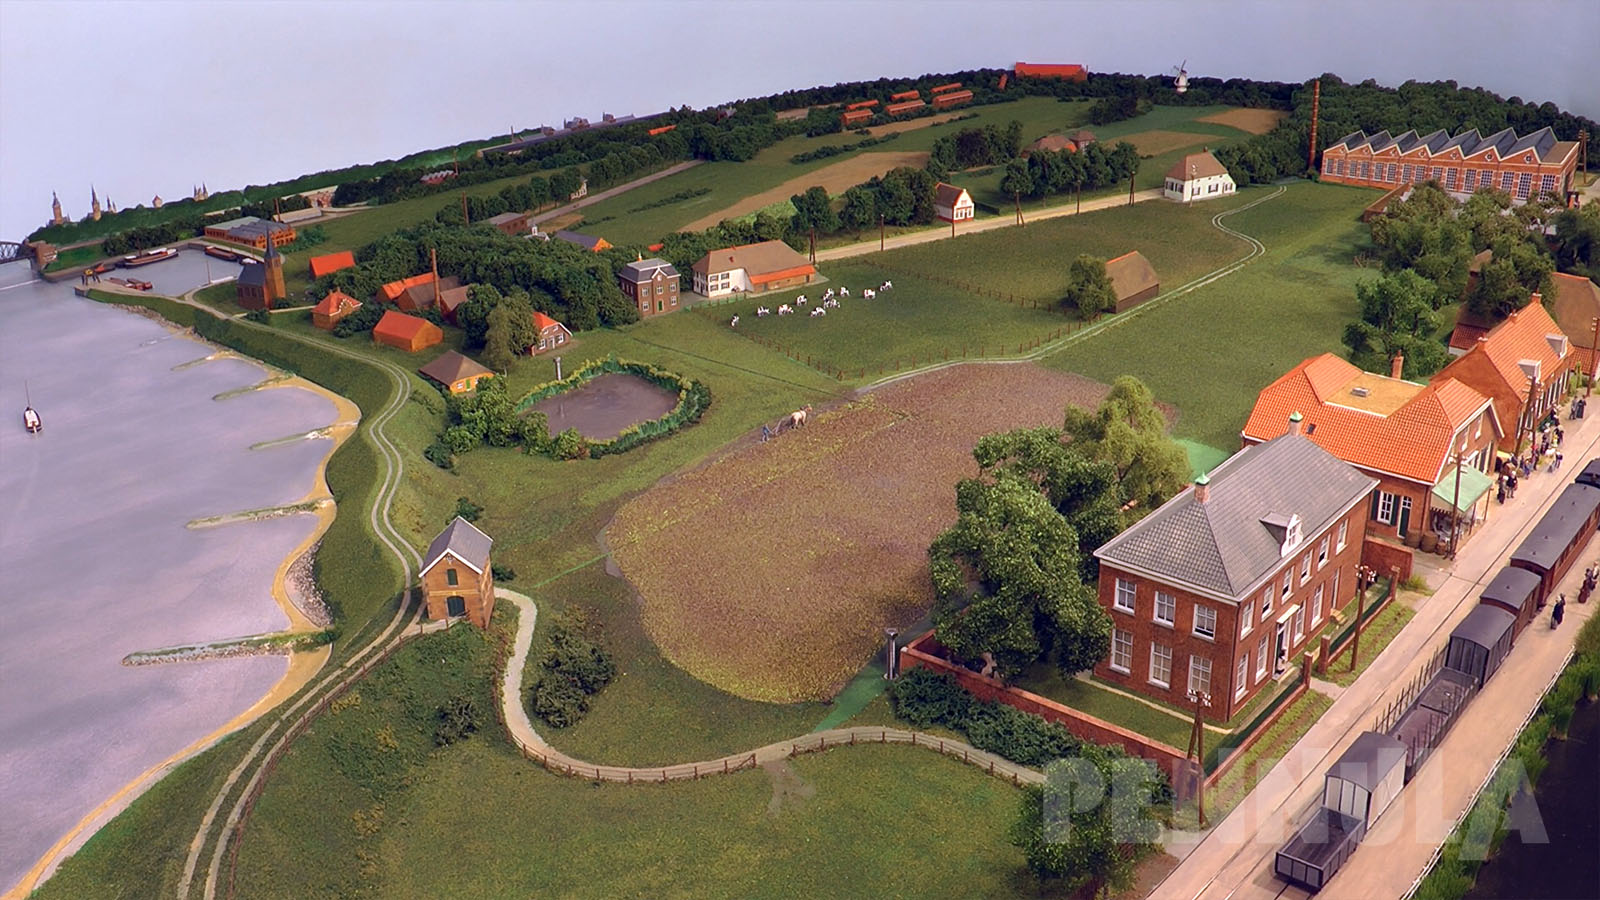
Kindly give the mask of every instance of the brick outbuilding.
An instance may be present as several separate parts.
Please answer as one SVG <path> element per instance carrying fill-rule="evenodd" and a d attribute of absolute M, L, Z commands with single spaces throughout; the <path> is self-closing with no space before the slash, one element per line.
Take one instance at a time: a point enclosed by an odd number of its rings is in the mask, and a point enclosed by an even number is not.
<path fill-rule="evenodd" d="M 419 574 L 427 616 L 434 620 L 462 617 L 481 628 L 488 628 L 494 604 L 494 581 L 490 555 L 493 539 L 458 515 L 431 543 Z"/>
<path fill-rule="evenodd" d="M 374 342 L 409 352 L 416 352 L 439 343 L 443 340 L 442 329 L 429 321 L 392 310 L 387 310 L 372 331 Z"/>

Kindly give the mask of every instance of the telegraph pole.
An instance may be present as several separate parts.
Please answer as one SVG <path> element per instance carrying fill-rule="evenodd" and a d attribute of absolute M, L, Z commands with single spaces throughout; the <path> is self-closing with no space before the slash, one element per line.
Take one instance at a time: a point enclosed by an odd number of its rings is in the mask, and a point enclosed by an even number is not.
<path fill-rule="evenodd" d="M 1460 509 L 1459 505 L 1461 478 L 1461 469 L 1463 458 L 1462 453 L 1458 451 L 1455 455 L 1454 497 L 1452 503 L 1452 519 L 1451 542 L 1449 558 L 1455 560 L 1460 531 L 1459 525 L 1460 521 Z"/>
<path fill-rule="evenodd" d="M 468 207 L 468 202 L 467 195 L 464 191 L 461 195 L 461 203 L 464 221 L 464 224 L 470 225 L 470 217 Z"/>
<path fill-rule="evenodd" d="M 884 250 L 884 217 L 882 213 L 880 213 L 880 252 Z"/>
<path fill-rule="evenodd" d="M 1208 693 L 1190 690 L 1187 697 L 1195 704 L 1195 712 L 1187 756 L 1196 762 L 1196 797 L 1199 826 L 1204 829 L 1207 825 L 1204 803 L 1205 776 L 1204 765 L 1204 736 L 1203 709 L 1211 707 L 1211 699 Z"/>
<path fill-rule="evenodd" d="M 1594 332 L 1591 355 L 1591 372 L 1587 374 L 1585 390 L 1585 399 L 1591 395 L 1594 378 L 1600 368 L 1596 363 L 1600 361 L 1600 317 L 1596 317 L 1591 320 Z"/>

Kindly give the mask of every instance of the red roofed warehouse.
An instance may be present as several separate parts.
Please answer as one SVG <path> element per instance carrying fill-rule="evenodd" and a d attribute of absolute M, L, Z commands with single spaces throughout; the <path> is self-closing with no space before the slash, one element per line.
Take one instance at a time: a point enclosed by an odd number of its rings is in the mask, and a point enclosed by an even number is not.
<path fill-rule="evenodd" d="M 950 91 L 958 90 L 962 88 L 962 83 L 957 82 L 955 83 L 949 83 L 936 86 L 930 89 L 930 94 L 938 94 Z"/>
<path fill-rule="evenodd" d="M 1573 185 L 1579 147 L 1576 141 L 1559 141 L 1549 126 L 1520 139 L 1510 127 L 1482 138 L 1475 128 L 1452 137 L 1442 130 L 1419 136 L 1414 130 L 1395 137 L 1384 131 L 1370 136 L 1360 131 L 1347 135 L 1324 150 L 1320 174 L 1323 181 L 1386 188 L 1432 180 L 1459 196 L 1489 187 L 1510 194 L 1518 204 L 1540 194 L 1564 199 Z"/>
<path fill-rule="evenodd" d="M 891 104 L 885 108 L 885 112 L 891 116 L 896 116 L 905 114 L 916 110 L 925 107 L 926 103 L 920 99 L 915 99 Z"/>
<path fill-rule="evenodd" d="M 1328 352 L 1300 363 L 1261 392 L 1240 437 L 1245 447 L 1271 440 L 1287 433 L 1300 433 L 1328 452 L 1379 481 L 1366 513 L 1368 533 L 1401 539 L 1423 529 L 1449 536 L 1452 525 L 1451 502 L 1460 501 L 1463 535 L 1488 514 L 1496 447 L 1503 430 L 1491 399 L 1452 377 L 1437 377 L 1428 386 L 1399 378 L 1403 360 L 1397 357 L 1389 377 L 1367 372 Z M 1463 453 L 1461 492 L 1456 494 L 1455 453 Z"/>
<path fill-rule="evenodd" d="M 816 274 L 816 268 L 797 252 L 781 241 L 775 240 L 711 251 L 692 266 L 694 292 L 711 298 L 742 291 L 757 293 L 788 288 L 810 283 Z"/>
<path fill-rule="evenodd" d="M 971 101 L 973 97 L 971 90 L 959 90 L 934 96 L 932 105 L 936 109 L 944 109 Z"/>
<path fill-rule="evenodd" d="M 409 352 L 416 352 L 439 343 L 443 340 L 442 328 L 424 319 L 390 310 L 386 311 L 372 331 L 374 342 Z"/>
<path fill-rule="evenodd" d="M 910 90 L 890 95 L 890 102 L 896 102 L 917 99 L 921 98 L 918 90 Z"/>
<path fill-rule="evenodd" d="M 1542 305 L 1540 294 L 1534 293 L 1529 304 L 1490 330 L 1477 344 L 1438 373 L 1433 381 L 1452 377 L 1491 399 L 1504 431 L 1498 448 L 1508 452 L 1520 452 L 1538 423 L 1553 410 L 1567 389 L 1569 378 L 1580 362 L 1569 340 Z"/>
<path fill-rule="evenodd" d="M 857 109 L 844 112 L 841 117 L 842 126 L 848 127 L 869 121 L 874 115 L 873 111 L 869 109 Z"/>
<path fill-rule="evenodd" d="M 534 310 L 532 317 L 538 333 L 534 344 L 528 348 L 529 355 L 535 355 L 562 346 L 571 340 L 571 333 L 564 325 L 543 313 Z"/>
<path fill-rule="evenodd" d="M 849 104 L 845 107 L 847 111 L 852 111 L 860 109 L 866 109 L 878 105 L 879 101 L 875 99 L 870 99 Z"/>
<path fill-rule="evenodd" d="M 311 257 L 309 261 L 310 274 L 312 278 L 319 278 L 329 274 L 356 265 L 352 251 L 343 251 L 336 253 Z"/>
<path fill-rule="evenodd" d="M 338 322 L 352 313 L 362 305 L 360 301 L 338 290 L 334 290 L 312 308 L 312 318 L 314 326 L 324 330 L 332 330 Z"/>
<path fill-rule="evenodd" d="M 1082 65 L 1074 64 L 1038 64 L 1018 62 L 1014 67 L 1014 71 L 1017 77 L 1046 78 L 1056 78 L 1076 82 L 1082 82 L 1087 80 L 1087 71 Z"/>

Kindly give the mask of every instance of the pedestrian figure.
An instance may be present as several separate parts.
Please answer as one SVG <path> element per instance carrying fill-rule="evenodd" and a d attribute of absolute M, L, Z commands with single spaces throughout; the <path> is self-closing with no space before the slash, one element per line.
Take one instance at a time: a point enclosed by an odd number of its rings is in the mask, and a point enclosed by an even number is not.
<path fill-rule="evenodd" d="M 1551 470 L 1553 472 L 1559 470 L 1560 467 L 1563 460 L 1563 454 L 1558 449 L 1554 454 Z"/>
<path fill-rule="evenodd" d="M 1563 444 L 1564 436 L 1564 430 L 1559 426 L 1557 426 L 1554 432 L 1555 436 L 1555 446 L 1559 447 Z"/>
<path fill-rule="evenodd" d="M 1564 594 L 1561 594 L 1552 611 L 1552 629 L 1560 625 L 1564 617 L 1565 598 Z"/>
<path fill-rule="evenodd" d="M 762 431 L 761 442 L 767 442 L 771 437 L 771 431 L 769 426 L 764 424 L 762 427 Z"/>
<path fill-rule="evenodd" d="M 1496 497 L 1499 504 L 1503 505 L 1506 499 L 1506 488 L 1504 483 L 1501 483 L 1498 488 Z"/>
<path fill-rule="evenodd" d="M 1518 485 L 1518 480 L 1517 475 L 1513 474 L 1508 477 L 1509 496 L 1513 499 Z"/>

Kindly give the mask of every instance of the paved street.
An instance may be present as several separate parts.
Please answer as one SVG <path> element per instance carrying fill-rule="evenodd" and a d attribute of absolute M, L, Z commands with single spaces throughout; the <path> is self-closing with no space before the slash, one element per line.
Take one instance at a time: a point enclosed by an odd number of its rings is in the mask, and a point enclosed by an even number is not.
<path fill-rule="evenodd" d="M 947 224 L 942 227 L 898 235 L 885 240 L 882 246 L 885 250 L 948 239 L 953 235 Z M 876 239 L 817 251 L 818 262 L 848 258 L 880 251 L 880 243 Z M 958 225 L 956 229 L 956 236 L 1016 226 L 1015 217 L 1009 213 Z M 1075 202 L 1023 212 L 1025 224 L 1047 219 L 1077 214 L 1079 206 Z M 1083 201 L 1082 213 L 1129 204 L 1125 193 Z M 1135 202 L 1161 199 L 1162 193 L 1159 188 L 1137 192 L 1134 196 Z"/>
<path fill-rule="evenodd" d="M 1196 845 L 1184 845 L 1177 835 L 1169 852 L 1186 857 L 1153 894 L 1165 898 L 1273 898 L 1286 887 L 1271 874 L 1275 851 L 1320 802 L 1324 772 L 1362 731 L 1367 730 L 1430 655 L 1447 642 L 1450 631 L 1477 601 L 1478 592 L 1492 578 L 1554 498 L 1594 454 L 1600 439 L 1600 416 L 1562 424 L 1567 434 L 1563 470 L 1555 475 L 1541 473 L 1523 481 L 1515 500 L 1492 508 L 1489 521 L 1464 546 L 1449 577 L 1419 606 L 1415 618 L 1242 803 Z M 1435 849 L 1448 834 L 1565 661 L 1579 628 L 1600 603 L 1572 604 L 1559 631 L 1549 629 L 1548 608 L 1522 635 L 1503 665 L 1398 800 L 1319 897 L 1368 899 L 1403 896 L 1429 864 Z M 1600 544 L 1590 544 L 1560 588 L 1575 599 L 1584 567 L 1600 555 Z"/>

